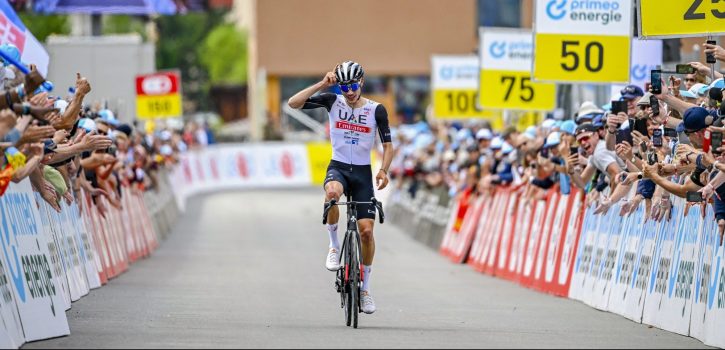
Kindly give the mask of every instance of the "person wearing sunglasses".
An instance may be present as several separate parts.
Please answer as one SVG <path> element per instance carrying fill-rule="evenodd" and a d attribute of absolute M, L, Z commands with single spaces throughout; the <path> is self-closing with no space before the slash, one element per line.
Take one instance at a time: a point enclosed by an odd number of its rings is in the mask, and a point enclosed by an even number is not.
<path fill-rule="evenodd" d="M 358 62 L 346 61 L 338 65 L 319 82 L 297 93 L 289 99 L 288 106 L 297 109 L 310 109 L 323 107 L 329 112 L 330 136 L 333 148 L 332 159 L 328 167 L 324 188 L 326 194 L 325 201 L 339 200 L 344 192 L 350 201 L 369 201 L 374 195 L 370 154 L 375 144 L 376 137 L 380 139 L 384 150 L 382 166 L 375 177 L 378 191 L 385 188 L 389 182 L 388 174 L 394 153 L 388 121 L 388 112 L 382 104 L 362 97 L 362 88 L 364 84 L 364 70 Z M 358 206 L 358 225 L 361 236 L 364 274 L 361 296 L 362 311 L 368 314 L 375 312 L 375 304 L 370 294 L 369 282 L 375 250 L 373 228 L 376 212 L 372 205 Z M 332 272 L 340 269 L 338 230 L 339 210 L 334 205 L 329 213 L 327 227 L 330 239 L 326 268 Z M 316 94 L 337 85 L 342 95 L 327 92 Z"/>

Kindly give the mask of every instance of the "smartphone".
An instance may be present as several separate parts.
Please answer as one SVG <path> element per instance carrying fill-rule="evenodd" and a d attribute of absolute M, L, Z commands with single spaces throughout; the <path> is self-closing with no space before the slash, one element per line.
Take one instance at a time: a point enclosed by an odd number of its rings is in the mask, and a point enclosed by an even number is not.
<path fill-rule="evenodd" d="M 688 64 L 677 64 L 676 67 L 676 73 L 679 74 L 694 74 L 697 70 L 692 66 Z"/>
<path fill-rule="evenodd" d="M 640 146 L 640 151 L 643 156 L 648 151 L 647 147 L 647 143 L 643 141 L 644 142 L 641 142 L 639 146 Z"/>
<path fill-rule="evenodd" d="M 658 148 L 663 146 L 663 132 L 660 128 L 653 130 L 653 136 L 652 141 L 653 139 L 653 145 Z"/>
<path fill-rule="evenodd" d="M 661 77 L 662 71 L 658 69 L 656 70 L 652 70 L 651 73 L 651 92 L 654 94 L 661 94 L 662 92 L 662 81 Z"/>
<path fill-rule="evenodd" d="M 646 137 L 649 135 L 648 130 L 647 123 L 646 119 L 630 119 L 630 127 L 633 131 L 637 131 L 642 135 Z"/>
<path fill-rule="evenodd" d="M 549 157 L 549 149 L 547 148 L 542 148 L 540 152 L 541 156 L 548 159 Z"/>
<path fill-rule="evenodd" d="M 691 202 L 696 203 L 702 202 L 703 200 L 702 194 L 700 192 L 688 191 L 686 194 L 686 198 L 687 202 Z"/>
<path fill-rule="evenodd" d="M 656 152 L 649 152 L 647 155 L 648 164 L 651 166 L 652 166 L 658 163 L 659 161 L 658 156 Z"/>
<path fill-rule="evenodd" d="M 628 111 L 627 101 L 622 101 L 614 100 L 612 101 L 611 102 L 611 108 L 612 114 L 617 114 L 621 112 L 625 113 L 627 115 Z"/>
<path fill-rule="evenodd" d="M 677 129 L 668 128 L 664 128 L 664 135 L 668 137 L 674 138 L 678 138 L 679 135 L 678 134 L 676 130 Z"/>
<path fill-rule="evenodd" d="M 659 116 L 660 114 L 659 102 L 657 98 L 653 95 L 651 95 L 650 98 L 650 104 L 652 111 L 652 115 L 655 116 Z"/>
<path fill-rule="evenodd" d="M 706 54 L 706 62 L 710 64 L 712 64 L 716 63 L 716 60 L 714 54 L 710 53 L 711 54 Z M 717 45 L 717 42 L 713 40 L 707 40 L 707 42 L 705 43 L 712 45 Z"/>
<path fill-rule="evenodd" d="M 704 135 L 703 146 L 702 148 L 705 153 L 710 152 L 711 146 L 711 142 L 712 134 L 709 130 L 705 130 Z"/>
<path fill-rule="evenodd" d="M 618 130 L 617 134 L 616 135 L 616 144 L 620 144 L 626 141 L 630 146 L 633 145 L 632 129 L 625 129 L 623 130 Z"/>
<path fill-rule="evenodd" d="M 579 147 L 575 146 L 571 146 L 570 149 L 570 155 L 574 155 L 579 153 Z"/>
<path fill-rule="evenodd" d="M 711 137 L 711 143 L 712 153 L 715 155 L 720 155 L 720 153 L 718 150 L 722 145 L 723 138 L 723 134 L 720 132 L 712 132 Z"/>

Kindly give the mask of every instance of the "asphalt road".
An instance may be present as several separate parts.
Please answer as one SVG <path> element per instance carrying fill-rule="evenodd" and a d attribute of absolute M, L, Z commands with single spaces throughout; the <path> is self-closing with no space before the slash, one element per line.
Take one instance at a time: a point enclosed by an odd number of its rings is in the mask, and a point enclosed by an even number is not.
<path fill-rule="evenodd" d="M 324 269 L 328 240 L 321 219 L 322 190 L 306 190 L 221 193 L 193 199 L 171 235 L 153 256 L 132 266 L 130 271 L 75 303 L 68 315 L 72 335 L 66 337 L 28 344 L 24 348 L 378 348 L 480 348 L 484 347 L 567 348 L 579 347 L 636 348 L 703 348 L 700 341 L 631 322 L 619 316 L 595 310 L 581 303 L 538 293 L 509 282 L 482 275 L 465 266 L 453 265 L 433 251 L 416 242 L 392 225 L 379 226 L 377 232 L 377 253 L 371 283 L 378 310 L 374 315 L 361 315 L 360 328 L 356 330 L 345 326 L 338 296 L 333 289 L 334 274 Z"/>

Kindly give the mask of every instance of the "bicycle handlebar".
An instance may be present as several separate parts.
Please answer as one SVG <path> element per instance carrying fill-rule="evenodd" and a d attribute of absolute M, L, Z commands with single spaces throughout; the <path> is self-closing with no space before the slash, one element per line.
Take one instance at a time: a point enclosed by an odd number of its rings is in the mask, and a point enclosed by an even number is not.
<path fill-rule="evenodd" d="M 379 216 L 379 220 L 380 224 L 384 224 L 385 217 L 383 209 L 383 203 L 375 198 L 373 196 L 369 202 L 358 202 L 354 201 L 342 202 L 338 202 L 334 199 L 330 200 L 330 202 L 326 202 L 324 205 L 323 221 L 323 225 L 327 223 L 327 219 L 329 211 L 333 206 L 340 205 L 351 205 L 368 204 L 372 204 L 380 215 Z"/>

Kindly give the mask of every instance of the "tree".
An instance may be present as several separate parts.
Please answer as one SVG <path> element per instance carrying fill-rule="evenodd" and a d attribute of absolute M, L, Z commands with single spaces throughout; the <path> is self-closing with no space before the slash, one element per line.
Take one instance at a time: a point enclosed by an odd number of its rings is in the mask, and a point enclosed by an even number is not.
<path fill-rule="evenodd" d="M 24 12 L 20 12 L 19 15 L 24 24 L 27 28 L 41 43 L 45 42 L 46 38 L 52 34 L 63 35 L 68 35 L 71 30 L 71 26 L 67 16 L 65 15 L 46 15 L 32 14 Z"/>
<path fill-rule="evenodd" d="M 231 85 L 241 85 L 246 84 L 247 78 L 247 64 L 248 60 L 247 49 L 247 38 L 246 34 L 236 29 L 233 24 L 222 24 L 213 29 L 205 39 L 198 51 L 201 62 L 209 73 L 209 82 L 213 85 L 218 85 L 222 84 Z"/>

